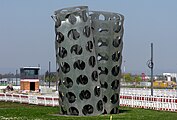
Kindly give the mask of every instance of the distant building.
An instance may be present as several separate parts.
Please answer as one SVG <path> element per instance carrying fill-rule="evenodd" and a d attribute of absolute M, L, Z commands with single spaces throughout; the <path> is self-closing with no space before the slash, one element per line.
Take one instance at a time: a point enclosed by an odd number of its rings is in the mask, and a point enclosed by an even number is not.
<path fill-rule="evenodd" d="M 176 86 L 176 83 L 172 81 L 154 81 L 153 83 L 153 87 L 163 88 L 172 87 Z"/>
<path fill-rule="evenodd" d="M 163 73 L 163 77 L 164 75 L 167 79 L 167 81 L 173 81 L 177 82 L 176 80 L 177 78 L 177 73 Z"/>
<path fill-rule="evenodd" d="M 151 86 L 151 82 L 140 82 L 140 86 L 146 87 L 150 87 Z"/>
<path fill-rule="evenodd" d="M 0 85 L 5 85 L 9 84 L 16 85 L 20 85 L 20 78 L 4 78 L 0 79 Z"/>
<path fill-rule="evenodd" d="M 20 88 L 21 90 L 30 91 L 39 91 L 39 69 L 41 68 L 37 67 L 22 67 L 24 68 L 20 68 L 20 80 L 21 78 L 20 83 Z"/>

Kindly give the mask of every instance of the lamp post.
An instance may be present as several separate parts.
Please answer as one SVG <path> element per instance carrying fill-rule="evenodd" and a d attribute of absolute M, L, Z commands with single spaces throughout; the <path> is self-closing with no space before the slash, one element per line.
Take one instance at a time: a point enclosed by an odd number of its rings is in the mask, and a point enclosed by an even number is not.
<path fill-rule="evenodd" d="M 151 96 L 153 96 L 153 65 L 154 67 L 153 58 L 153 43 L 151 43 L 151 58 L 152 59 L 148 60 L 147 65 L 151 70 Z"/>
<path fill-rule="evenodd" d="M 51 71 L 50 72 L 51 66 L 51 62 L 49 60 L 49 77 L 48 75 L 49 79 L 49 87 L 50 89 L 50 85 L 51 75 L 50 77 Z"/>
<path fill-rule="evenodd" d="M 125 63 L 126 61 L 124 59 L 124 72 L 123 77 L 125 83 Z"/>
<path fill-rule="evenodd" d="M 16 87 L 17 85 L 17 78 L 18 70 L 16 70 Z"/>

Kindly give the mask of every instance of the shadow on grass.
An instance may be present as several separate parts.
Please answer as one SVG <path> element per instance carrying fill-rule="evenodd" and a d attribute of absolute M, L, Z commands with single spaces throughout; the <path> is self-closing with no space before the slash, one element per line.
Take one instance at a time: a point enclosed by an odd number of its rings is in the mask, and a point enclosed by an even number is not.
<path fill-rule="evenodd" d="M 129 113 L 131 110 L 120 109 L 118 114 L 125 113 Z"/>

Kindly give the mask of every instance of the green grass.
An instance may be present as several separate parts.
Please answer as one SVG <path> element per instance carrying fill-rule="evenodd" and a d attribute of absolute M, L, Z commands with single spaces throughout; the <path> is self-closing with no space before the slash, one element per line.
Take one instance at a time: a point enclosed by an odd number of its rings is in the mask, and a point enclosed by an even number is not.
<path fill-rule="evenodd" d="M 71 117 L 65 116 L 53 116 L 59 113 L 59 107 L 49 107 L 39 106 L 24 104 L 15 103 L 7 102 L 0 102 L 0 120 L 79 120 L 109 120 L 110 116 L 111 115 L 104 115 L 89 117 L 79 117 L 69 116 Z M 120 107 L 120 113 L 118 114 L 114 114 L 112 120 L 176 120 L 177 118 L 177 113 L 172 112 L 168 112 L 151 110 L 142 109 L 136 108 Z"/>

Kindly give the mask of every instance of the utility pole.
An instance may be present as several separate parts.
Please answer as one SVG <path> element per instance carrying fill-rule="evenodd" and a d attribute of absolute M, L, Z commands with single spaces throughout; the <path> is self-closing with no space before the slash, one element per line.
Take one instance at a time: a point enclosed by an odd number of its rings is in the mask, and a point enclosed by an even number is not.
<path fill-rule="evenodd" d="M 151 96 L 153 96 L 153 43 L 151 43 Z"/>
<path fill-rule="evenodd" d="M 50 87 L 50 71 L 51 73 L 50 68 L 51 62 L 49 60 L 49 89 Z"/>
<path fill-rule="evenodd" d="M 125 63 L 126 61 L 124 59 L 124 76 L 123 77 L 125 83 Z"/>
<path fill-rule="evenodd" d="M 18 70 L 16 68 L 16 87 L 17 85 L 17 78 Z"/>
<path fill-rule="evenodd" d="M 57 67 L 58 69 L 57 64 L 57 60 L 56 63 L 56 76 L 55 74 L 56 78 L 55 76 L 56 80 L 56 92 L 58 89 L 57 90 L 58 87 L 58 76 Z"/>
<path fill-rule="evenodd" d="M 153 96 L 153 69 L 154 65 L 153 60 L 153 43 L 151 43 L 151 58 L 152 59 L 148 60 L 147 64 L 148 66 L 151 70 L 151 96 Z"/>

